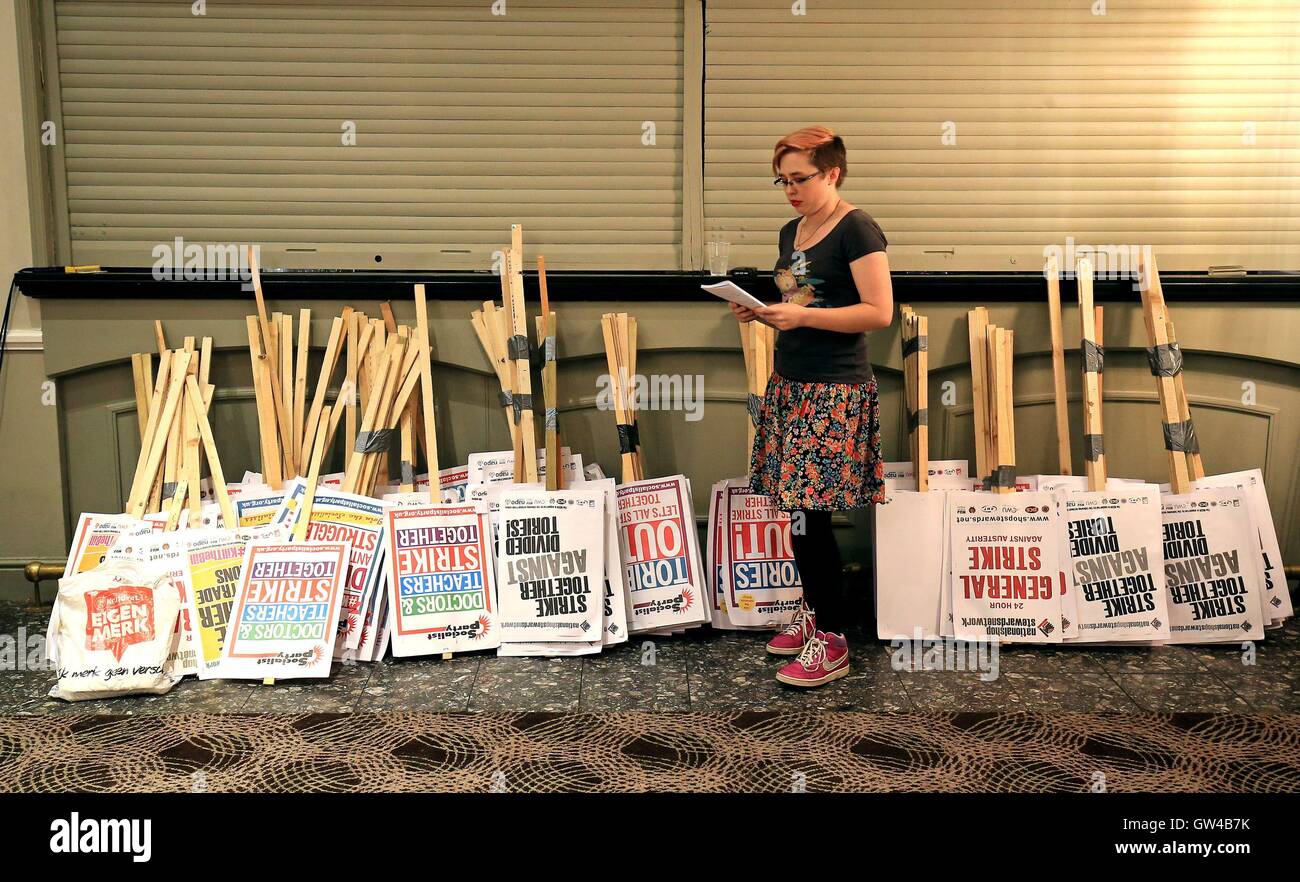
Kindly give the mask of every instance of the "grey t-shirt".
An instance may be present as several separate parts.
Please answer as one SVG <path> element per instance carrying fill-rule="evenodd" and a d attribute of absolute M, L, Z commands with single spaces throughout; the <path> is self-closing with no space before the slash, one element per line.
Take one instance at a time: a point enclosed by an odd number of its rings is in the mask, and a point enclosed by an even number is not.
<path fill-rule="evenodd" d="M 803 260 L 796 264 L 793 246 L 798 217 L 784 225 L 779 235 L 780 255 L 774 269 L 783 301 L 793 301 L 812 308 L 842 307 L 862 302 L 849 266 L 852 261 L 872 252 L 885 251 L 888 243 L 878 223 L 862 209 L 854 209 L 842 217 L 826 236 L 803 252 Z M 804 382 L 862 383 L 872 380 L 873 374 L 868 358 L 865 334 L 833 331 L 817 328 L 801 327 L 779 332 L 775 348 L 774 370 L 788 379 Z"/>

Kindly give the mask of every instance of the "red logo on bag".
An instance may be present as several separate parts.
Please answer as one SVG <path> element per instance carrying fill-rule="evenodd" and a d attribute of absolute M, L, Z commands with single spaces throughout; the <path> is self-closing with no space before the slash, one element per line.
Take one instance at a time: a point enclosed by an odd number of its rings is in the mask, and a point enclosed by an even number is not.
<path fill-rule="evenodd" d="M 85 596 L 87 605 L 87 650 L 108 650 L 120 662 L 127 646 L 155 640 L 153 594 L 149 588 L 141 586 L 125 586 L 117 588 L 87 591 Z"/>

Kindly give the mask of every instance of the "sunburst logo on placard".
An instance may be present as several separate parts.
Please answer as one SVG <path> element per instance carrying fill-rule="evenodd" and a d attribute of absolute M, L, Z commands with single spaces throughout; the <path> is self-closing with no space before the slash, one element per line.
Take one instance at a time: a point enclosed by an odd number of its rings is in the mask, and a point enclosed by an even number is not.
<path fill-rule="evenodd" d="M 683 589 L 680 596 L 681 600 L 681 609 L 686 610 L 691 608 L 693 601 L 693 592 L 689 589 Z"/>
<path fill-rule="evenodd" d="M 478 639 L 486 635 L 486 634 L 490 628 L 490 620 L 485 616 L 480 616 L 478 620 L 479 628 L 478 632 L 475 636 L 475 639 Z"/>

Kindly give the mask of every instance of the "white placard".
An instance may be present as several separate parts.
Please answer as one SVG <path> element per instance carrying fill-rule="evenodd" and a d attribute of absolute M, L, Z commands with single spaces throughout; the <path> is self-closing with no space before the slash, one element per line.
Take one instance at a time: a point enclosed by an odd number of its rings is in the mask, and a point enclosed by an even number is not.
<path fill-rule="evenodd" d="M 1055 490 L 1053 497 L 1058 505 L 1060 537 L 1060 561 L 1067 580 L 1066 593 L 1072 595 L 1077 637 L 1080 642 L 1162 640 L 1170 636 L 1162 552 L 1162 527 L 1159 489 L 1151 485 L 1128 485 L 1125 489 L 1092 491 Z"/>
<path fill-rule="evenodd" d="M 1198 489 L 1185 494 L 1163 494 L 1161 500 L 1163 528 L 1164 566 L 1170 613 L 1170 641 L 1176 643 L 1238 642 L 1263 638 L 1263 618 L 1260 598 L 1262 559 L 1258 552 L 1258 536 L 1252 534 L 1252 520 L 1247 517 L 1248 503 L 1242 490 L 1231 487 Z"/>
<path fill-rule="evenodd" d="M 560 491 L 513 491 L 502 494 L 498 518 L 497 586 L 501 613 L 501 642 L 594 642 L 601 633 L 604 601 L 605 529 L 604 490 L 575 489 Z"/>
<path fill-rule="evenodd" d="M 948 519 L 951 525 L 951 587 L 955 638 L 963 640 L 1058 643 L 1062 641 L 1058 525 L 1052 495 L 1041 491 L 998 493 L 974 491 L 952 491 Z"/>

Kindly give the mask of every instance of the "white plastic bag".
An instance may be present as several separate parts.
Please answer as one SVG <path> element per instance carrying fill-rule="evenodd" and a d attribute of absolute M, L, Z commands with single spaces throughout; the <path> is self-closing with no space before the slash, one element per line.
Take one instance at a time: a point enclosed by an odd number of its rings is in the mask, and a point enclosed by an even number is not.
<path fill-rule="evenodd" d="M 179 679 L 167 671 L 166 660 L 175 649 L 180 599 L 165 569 L 131 561 L 105 562 L 93 570 L 62 579 L 55 603 L 57 612 L 58 680 L 49 695 L 71 701 L 139 694 L 160 694 L 169 691 Z"/>

